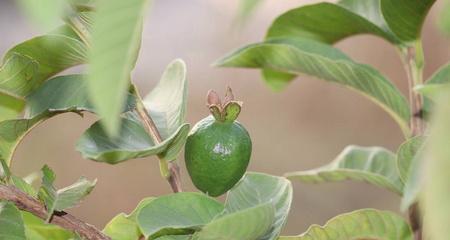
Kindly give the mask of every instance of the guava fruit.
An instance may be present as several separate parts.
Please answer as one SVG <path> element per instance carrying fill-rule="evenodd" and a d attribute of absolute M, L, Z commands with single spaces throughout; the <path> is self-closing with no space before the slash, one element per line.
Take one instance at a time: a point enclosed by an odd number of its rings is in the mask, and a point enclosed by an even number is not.
<path fill-rule="evenodd" d="M 211 90 L 208 92 L 207 101 L 211 115 L 198 122 L 192 129 L 188 136 L 185 148 L 185 160 L 187 169 L 193 183 L 198 189 L 207 194 L 214 197 L 222 195 L 234 186 L 242 177 L 245 173 L 249 163 L 252 147 L 252 143 L 249 134 L 242 124 L 236 121 L 242 106 L 242 102 L 235 101 L 231 89 L 228 88 L 223 104 L 217 93 Z"/>

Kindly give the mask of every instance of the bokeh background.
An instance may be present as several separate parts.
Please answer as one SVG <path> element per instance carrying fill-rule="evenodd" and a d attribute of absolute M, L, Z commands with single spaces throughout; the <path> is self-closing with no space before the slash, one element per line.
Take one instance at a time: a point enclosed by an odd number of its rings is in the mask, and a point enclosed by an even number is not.
<path fill-rule="evenodd" d="M 317 1 L 296 0 L 286 1 L 266 0 L 244 25 L 235 26 L 238 4 L 238 0 L 154 0 L 148 11 L 139 61 L 133 78 L 144 94 L 152 89 L 167 64 L 175 58 L 182 58 L 187 62 L 189 87 L 188 121 L 193 124 L 208 114 L 205 104 L 205 94 L 211 88 L 223 93 L 227 84 L 233 88 L 236 96 L 246 103 L 239 120 L 249 129 L 254 144 L 250 170 L 278 175 L 291 171 L 311 169 L 328 163 L 347 145 L 354 144 L 365 146 L 379 145 L 395 151 L 403 139 L 402 134 L 392 119 L 377 106 L 348 89 L 306 76 L 300 77 L 285 90 L 279 93 L 273 92 L 265 86 L 257 70 L 237 69 L 222 69 L 211 67 L 211 63 L 228 52 L 240 46 L 261 40 L 273 19 L 288 9 Z M 25 176 L 40 169 L 46 163 L 57 172 L 57 186 L 62 187 L 71 183 L 81 176 L 99 179 L 94 191 L 80 206 L 70 210 L 75 215 L 102 228 L 112 217 L 121 212 L 130 212 L 142 198 L 170 193 L 170 186 L 160 177 L 157 158 L 137 159 L 113 166 L 83 159 L 74 149 L 75 142 L 85 129 L 96 120 L 95 116 L 87 114 L 83 119 L 74 114 L 64 114 L 56 117 L 39 126 L 27 136 L 19 147 L 14 160 L 13 169 L 18 175 Z M 284 234 L 300 234 L 312 223 L 324 224 L 331 216 L 361 208 L 379 208 L 398 212 L 399 197 L 394 194 L 363 183 L 348 182 L 311 185 L 294 182 L 294 197 L 292 210 Z M 382 39 L 363 35 L 339 42 L 337 46 L 357 61 L 373 65 L 392 80 L 405 93 L 407 86 L 406 77 L 396 50 Z M 4 54 L 13 45 L 43 32 L 24 15 L 13 0 L 0 0 L 0 55 Z M 426 22 L 423 33 L 426 62 L 425 77 L 429 75 L 450 58 L 449 39 L 439 32 L 435 24 L 442 2 L 438 0 Z M 188 177 L 181 155 L 180 162 L 182 169 L 184 191 L 196 191 Z"/>

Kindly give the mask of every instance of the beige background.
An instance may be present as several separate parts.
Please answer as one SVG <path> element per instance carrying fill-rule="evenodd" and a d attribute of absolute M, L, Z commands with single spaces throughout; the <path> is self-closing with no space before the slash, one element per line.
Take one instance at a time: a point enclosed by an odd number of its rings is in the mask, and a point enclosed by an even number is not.
<path fill-rule="evenodd" d="M 188 121 L 193 124 L 208 114 L 204 103 L 207 90 L 211 88 L 223 92 L 226 85 L 232 86 L 236 95 L 246 103 L 240 119 L 250 132 L 254 143 L 254 150 L 249 170 L 279 175 L 289 171 L 310 169 L 331 161 L 346 145 L 355 144 L 367 146 L 378 145 L 394 150 L 402 141 L 402 135 L 393 120 L 378 107 L 355 93 L 341 87 L 308 77 L 300 77 L 281 93 L 273 93 L 265 86 L 257 70 L 211 68 L 210 64 L 224 54 L 237 47 L 262 39 L 268 26 L 275 17 L 290 8 L 315 1 L 283 1 L 267 0 L 246 25 L 239 29 L 231 27 L 236 14 L 237 0 L 156 0 L 148 12 L 142 49 L 134 79 L 144 92 L 149 91 L 156 83 L 165 66 L 174 58 L 182 57 L 188 65 L 189 95 Z M 13 169 L 16 173 L 23 176 L 38 170 L 45 162 L 57 172 L 57 184 L 61 187 L 71 183 L 82 175 L 99 180 L 96 189 L 80 206 L 69 211 L 81 218 L 100 227 L 119 212 L 130 212 L 141 198 L 171 193 L 168 184 L 160 177 L 156 158 L 138 159 L 114 166 L 84 160 L 74 149 L 75 141 L 95 119 L 91 114 L 82 119 L 74 114 L 66 114 L 50 120 L 35 129 L 20 146 L 15 157 Z M 333 215 L 361 208 L 377 208 L 398 211 L 399 199 L 396 195 L 369 185 L 351 182 L 310 185 L 294 182 L 294 201 L 285 234 L 298 234 L 314 223 L 322 224 Z M 404 93 L 407 86 L 403 69 L 394 48 L 381 39 L 369 36 L 359 36 L 339 42 L 337 46 L 356 60 L 373 65 L 392 80 Z M 13 45 L 40 32 L 38 28 L 26 19 L 12 0 L 0 0 L 0 55 L 4 54 Z M 427 63 L 425 73 L 427 77 L 449 58 L 448 40 L 435 28 L 435 20 L 440 4 L 436 4 L 427 20 L 423 35 Z M 193 187 L 182 163 L 184 190 L 195 191 Z"/>

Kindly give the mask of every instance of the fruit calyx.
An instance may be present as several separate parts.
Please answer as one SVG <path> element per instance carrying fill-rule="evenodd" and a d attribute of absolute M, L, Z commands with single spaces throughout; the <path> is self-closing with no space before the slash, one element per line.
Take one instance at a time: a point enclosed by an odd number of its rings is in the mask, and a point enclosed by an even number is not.
<path fill-rule="evenodd" d="M 230 87 L 227 87 L 227 90 L 223 102 L 218 94 L 213 90 L 209 90 L 207 96 L 207 106 L 215 120 L 221 122 L 234 122 L 240 114 L 243 102 L 234 100 L 234 96 Z"/>

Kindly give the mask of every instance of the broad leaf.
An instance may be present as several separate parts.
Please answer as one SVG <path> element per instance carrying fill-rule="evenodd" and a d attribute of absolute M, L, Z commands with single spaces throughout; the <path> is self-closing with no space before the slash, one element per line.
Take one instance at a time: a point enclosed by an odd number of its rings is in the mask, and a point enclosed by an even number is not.
<path fill-rule="evenodd" d="M 0 158 L 3 158 L 8 165 L 10 165 L 13 155 L 17 146 L 26 134 L 34 127 L 43 121 L 50 117 L 45 114 L 36 117 L 32 119 L 22 119 L 8 120 L 0 122 Z"/>
<path fill-rule="evenodd" d="M 345 86 L 357 91 L 372 100 L 379 105 L 391 115 L 401 127 L 405 135 L 409 135 L 408 120 L 409 122 L 409 108 L 407 102 L 398 89 L 377 71 L 367 65 L 356 63 L 352 61 L 342 53 L 325 44 L 304 39 L 277 39 L 263 43 L 253 44 L 238 50 L 230 54 L 218 62 L 217 65 L 225 67 L 240 67 L 270 69 L 276 71 L 299 74 L 304 73 L 313 76 Z"/>
<path fill-rule="evenodd" d="M 224 208 L 221 203 L 203 194 L 185 192 L 183 193 L 178 193 L 160 197 L 152 201 L 141 209 L 137 216 L 138 225 L 146 238 L 154 239 L 163 235 L 178 235 L 183 233 L 187 234 L 199 229 L 206 224 L 212 221 L 216 216 L 222 212 Z"/>
<path fill-rule="evenodd" d="M 45 203 L 45 205 L 50 218 L 54 211 L 62 211 L 68 208 L 74 207 L 77 204 L 92 191 L 96 183 L 96 180 L 90 181 L 82 177 L 78 181 L 71 185 L 61 189 L 57 190 L 54 186 L 55 174 L 51 169 L 46 166 L 44 166 L 42 170 L 43 174 L 41 190 L 40 188 L 38 197 Z"/>
<path fill-rule="evenodd" d="M 28 212 L 22 211 L 23 221 L 24 219 L 25 229 L 27 239 L 32 240 L 74 240 L 74 234 L 71 232 L 60 227 L 56 225 L 46 223 L 41 219 L 35 216 Z"/>
<path fill-rule="evenodd" d="M 394 240 L 413 240 L 412 232 L 407 222 L 402 218 L 390 212 L 371 209 L 364 209 L 337 216 L 329 221 L 323 226 L 313 225 L 304 233 L 298 236 L 280 237 L 279 240 L 338 240 L 361 239 Z"/>
<path fill-rule="evenodd" d="M 99 121 L 91 126 L 81 137 L 77 143 L 76 149 L 83 154 L 83 158 L 87 158 L 92 160 L 114 164 L 130 159 L 141 158 L 164 153 L 166 149 L 174 144 L 174 140 L 182 138 L 185 139 L 189 131 L 189 124 L 184 124 L 160 144 L 155 144 L 144 128 L 141 123 L 128 119 L 122 119 L 121 128 L 117 138 L 111 139 L 102 127 Z"/>
<path fill-rule="evenodd" d="M 426 152 L 424 161 L 425 167 L 423 194 L 421 194 L 421 206 L 425 213 L 424 218 L 425 231 L 428 235 L 429 239 L 438 240 L 448 239 L 450 235 L 450 229 L 447 224 L 450 220 L 450 175 L 447 173 L 450 168 L 450 140 L 449 136 L 450 132 L 450 109 L 448 104 L 450 100 L 450 91 L 447 90 L 442 97 L 438 101 L 437 108 L 432 127 L 429 143 L 429 148 Z"/>
<path fill-rule="evenodd" d="M 116 136 L 120 129 L 120 116 L 121 110 L 125 104 L 126 96 L 129 87 L 130 75 L 136 61 L 138 51 L 140 46 L 140 42 L 144 13 L 147 9 L 147 0 L 130 0 L 126 1 L 118 0 L 99 0 L 97 6 L 97 11 L 93 18 L 91 45 L 92 45 L 89 58 L 88 77 L 90 95 L 97 112 L 103 120 L 103 123 L 109 135 Z"/>
<path fill-rule="evenodd" d="M 288 173 L 285 175 L 290 179 L 294 180 L 294 179 L 309 183 L 315 183 L 332 182 L 346 180 L 351 180 L 364 181 L 375 185 L 382 188 L 385 188 L 401 195 L 403 192 L 403 183 L 399 175 L 397 168 L 395 155 L 391 152 L 381 147 L 371 147 L 347 146 L 338 157 L 329 164 L 319 168 L 307 171 L 303 171 Z"/>
<path fill-rule="evenodd" d="M 33 197 L 37 197 L 37 191 L 28 183 L 23 179 L 19 177 L 12 175 L 11 178 L 11 183 L 17 188 L 28 195 Z"/>
<path fill-rule="evenodd" d="M 9 166 L 15 149 L 22 139 L 29 131 L 40 123 L 51 117 L 61 113 L 68 112 L 93 111 L 91 104 L 87 101 L 86 84 L 81 75 L 72 75 L 68 76 L 62 76 L 49 80 L 27 97 L 26 118 L 2 121 L 0 123 L 0 158 L 3 158 Z M 126 110 L 134 107 L 134 100 L 130 95 Z"/>
<path fill-rule="evenodd" d="M 121 213 L 115 217 L 107 224 L 103 230 L 103 232 L 114 240 L 138 240 L 141 238 L 142 234 L 137 223 L 137 216 L 142 208 L 148 204 L 156 198 L 146 198 L 141 201 L 133 212 L 128 215 Z"/>
<path fill-rule="evenodd" d="M 98 161 L 114 164 L 130 159 L 139 158 L 157 154 L 161 158 L 170 161 L 175 160 L 178 156 L 185 143 L 190 126 L 185 122 L 187 91 L 186 71 L 186 67 L 183 61 L 179 60 L 174 60 L 165 70 L 159 83 L 144 100 L 144 104 L 153 120 L 163 139 L 162 143 L 156 144 L 146 131 L 139 117 L 134 113 L 127 113 L 124 117 L 117 137 L 112 139 L 99 123 L 96 123 L 85 132 L 77 144 L 77 150 L 83 154 L 83 157 Z"/>
<path fill-rule="evenodd" d="M 332 44 L 342 39 L 359 34 L 372 34 L 383 38 L 397 45 L 398 40 L 391 32 L 387 26 L 380 11 L 379 0 L 367 0 L 363 1 L 355 0 L 342 0 L 339 4 L 327 3 L 321 3 L 304 6 L 288 11 L 277 18 L 273 23 L 269 29 L 266 38 L 308 38 L 327 43 Z"/>
<path fill-rule="evenodd" d="M 162 236 L 156 239 L 157 240 L 191 240 L 191 235 L 164 235 L 166 236 Z"/>
<path fill-rule="evenodd" d="M 420 38 L 421 31 L 423 23 L 432 5 L 434 4 L 435 0 L 398 0 L 394 1 L 390 0 L 380 0 L 381 4 L 381 10 L 384 17 L 389 27 L 395 34 L 398 38 L 405 42 L 412 42 Z"/>
<path fill-rule="evenodd" d="M 87 82 L 84 75 L 67 75 L 63 76 L 59 76 L 49 80 L 38 89 L 30 94 L 26 99 L 27 101 L 27 105 L 25 117 L 30 119 L 46 112 L 52 112 L 50 113 L 73 111 L 79 112 L 84 111 L 94 112 L 94 108 L 89 100 L 88 95 Z M 126 104 L 122 110 L 124 112 L 134 109 L 135 105 L 134 97 L 130 94 L 128 94 Z"/>
<path fill-rule="evenodd" d="M 25 102 L 23 98 L 16 96 L 14 96 L 0 90 L 0 121 L 2 121 L 15 118 L 23 109 L 25 105 Z"/>
<path fill-rule="evenodd" d="M 193 235 L 192 240 L 205 240 L 228 239 L 246 239 L 250 240 L 263 239 L 262 237 L 270 228 L 274 220 L 274 206 L 270 203 L 264 204 L 226 215 L 215 219 L 211 222 L 207 224 L 199 231 Z"/>
<path fill-rule="evenodd" d="M 4 57 L 2 71 L 0 75 L 0 88 L 11 92 L 19 96 L 25 97 L 32 91 L 40 86 L 46 80 L 50 77 L 68 68 L 84 63 L 86 58 L 86 47 L 71 29 L 67 26 L 63 26 L 52 32 L 43 36 L 39 36 L 24 42 L 14 47 L 8 51 Z M 11 63 L 10 67 L 7 66 Z"/>
<path fill-rule="evenodd" d="M 436 98 L 440 93 L 445 91 L 449 87 L 450 79 L 450 64 L 446 64 L 440 68 L 429 78 L 425 84 L 419 85 L 415 87 L 415 90 L 419 92 L 426 97 L 424 97 L 423 111 L 429 116 L 433 109 L 433 104 L 432 100 Z"/>
<path fill-rule="evenodd" d="M 270 203 L 273 205 L 275 212 L 274 220 L 267 232 L 260 236 L 257 240 L 269 240 L 276 239 L 285 223 L 289 212 L 292 200 L 292 187 L 290 182 L 286 179 L 281 177 L 277 177 L 259 173 L 247 173 L 244 177 L 235 187 L 231 189 L 227 196 L 225 207 L 225 214 L 235 213 L 261 204 Z"/>
<path fill-rule="evenodd" d="M 18 2 L 24 10 L 27 15 L 33 20 L 33 22 L 44 28 L 49 29 L 53 28 L 61 24 L 61 19 L 64 17 L 67 6 L 67 2 L 63 0 L 42 0 L 38 1 L 32 0 L 20 0 L 16 2 Z"/>
<path fill-rule="evenodd" d="M 138 226 L 136 222 L 128 218 L 127 217 L 126 215 L 122 213 L 113 218 L 105 227 L 103 231 L 107 236 L 111 237 L 112 240 L 139 240 L 141 233 Z"/>
<path fill-rule="evenodd" d="M 403 182 L 408 182 L 408 177 L 410 173 L 411 168 L 411 164 L 419 149 L 423 144 L 424 143 L 425 137 L 421 136 L 417 136 L 409 139 L 400 146 L 397 152 L 397 164 L 399 171 L 400 176 Z"/>
<path fill-rule="evenodd" d="M 20 212 L 16 206 L 12 203 L 4 201 L 0 201 L 0 239 L 5 240 L 26 240 L 24 225 L 22 217 Z"/>

